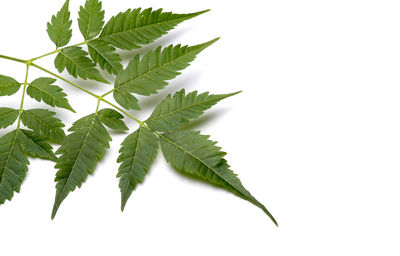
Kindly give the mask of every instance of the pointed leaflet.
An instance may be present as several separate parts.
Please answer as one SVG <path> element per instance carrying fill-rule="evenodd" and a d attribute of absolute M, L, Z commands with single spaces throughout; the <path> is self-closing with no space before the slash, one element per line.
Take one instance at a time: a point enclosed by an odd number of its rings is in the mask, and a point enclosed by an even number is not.
<path fill-rule="evenodd" d="M 28 110 L 24 110 L 21 116 L 21 120 L 23 124 L 37 133 L 42 137 L 47 138 L 51 141 L 61 144 L 65 138 L 65 134 L 63 130 L 64 124 L 57 118 L 53 116 L 57 113 L 44 109 L 32 109 Z"/>
<path fill-rule="evenodd" d="M 20 111 L 13 109 L 5 107 L 0 107 L 0 128 L 5 128 L 13 124 L 16 120 Z"/>
<path fill-rule="evenodd" d="M 29 163 L 27 156 L 38 157 L 45 159 L 53 160 L 57 159 L 52 151 L 52 147 L 40 138 L 34 132 L 20 129 L 17 129 L 7 134 L 0 138 L 0 204 L 4 204 L 5 200 L 9 200 L 13 197 L 14 191 L 18 192 L 27 172 Z"/>
<path fill-rule="evenodd" d="M 130 110 L 128 109 L 140 110 L 140 107 L 138 103 L 138 99 L 128 92 L 121 90 L 117 90 L 113 92 L 113 96 L 116 102 L 124 108 Z"/>
<path fill-rule="evenodd" d="M 86 179 L 88 175 L 93 173 L 98 162 L 104 155 L 107 148 L 109 148 L 109 142 L 111 138 L 107 131 L 99 119 L 97 113 L 82 118 L 75 122 L 71 128 L 69 129 L 72 133 L 68 135 L 63 144 L 57 151 L 56 154 L 61 154 L 55 167 L 59 169 L 56 175 L 55 181 L 57 182 L 56 187 L 56 195 L 52 213 L 52 218 L 54 218 L 60 205 L 70 192 L 81 186 Z"/>
<path fill-rule="evenodd" d="M 46 139 L 40 137 L 39 135 L 32 131 L 21 129 L 18 132 L 18 140 L 22 151 L 26 154 L 32 157 L 38 157 L 44 159 L 55 161 L 56 161 L 57 157 L 55 155 L 52 150 L 52 148 L 46 141 Z"/>
<path fill-rule="evenodd" d="M 97 0 L 86 0 L 84 8 L 82 5 L 80 8 L 78 22 L 80 30 L 86 41 L 92 39 L 98 35 L 101 31 L 104 24 L 104 16 L 105 12 L 102 9 L 102 3 Z"/>
<path fill-rule="evenodd" d="M 99 111 L 98 113 L 100 121 L 105 125 L 110 128 L 117 131 L 122 131 L 129 130 L 128 128 L 122 120 L 125 117 L 118 112 L 112 109 L 108 108 Z"/>
<path fill-rule="evenodd" d="M 11 200 L 13 196 L 14 192 L 19 192 L 21 184 L 25 177 L 28 169 L 29 162 L 27 158 L 20 148 L 18 141 L 18 131 L 14 130 L 0 138 L 0 204 L 2 204 L 7 200 Z"/>
<path fill-rule="evenodd" d="M 112 46 L 101 40 L 96 40 L 87 42 L 89 53 L 94 62 L 94 63 L 98 64 L 104 70 L 111 74 L 117 74 L 123 67 L 121 63 L 121 58 L 115 51 L 116 49 Z"/>
<path fill-rule="evenodd" d="M 42 100 L 49 105 L 53 107 L 57 106 L 58 107 L 67 109 L 73 112 L 75 112 L 70 105 L 66 97 L 67 96 L 60 87 L 52 84 L 57 81 L 56 79 L 48 78 L 38 78 L 29 85 L 27 89 L 27 94 L 31 97 L 35 99 L 40 102 Z"/>
<path fill-rule="evenodd" d="M 166 160 L 178 170 L 183 173 L 196 176 L 209 182 L 220 186 L 247 200 L 263 210 L 277 226 L 277 223 L 273 217 L 265 207 L 258 201 L 245 189 L 235 173 L 230 170 L 226 160 L 222 157 L 227 153 L 220 151 L 220 147 L 215 146 L 216 142 L 208 140 L 209 136 L 202 135 L 198 132 L 190 131 L 180 131 L 172 133 L 167 133 L 160 135 L 161 147 Z"/>
<path fill-rule="evenodd" d="M 239 92 L 229 94 L 211 95 L 207 92 L 198 95 L 196 90 L 186 95 L 184 90 L 179 91 L 171 99 L 171 95 L 169 95 L 158 105 L 156 107 L 150 117 L 145 121 L 149 126 L 151 128 L 155 130 L 162 131 L 174 130 L 180 128 L 184 125 L 189 122 L 189 120 L 199 116 L 206 110 L 210 108 L 221 100 L 239 93 Z"/>
<path fill-rule="evenodd" d="M 121 210 L 123 210 L 129 197 L 138 184 L 142 182 L 157 154 L 158 144 L 158 139 L 148 128 L 141 126 L 138 130 L 131 134 L 123 141 L 118 160 L 121 164 L 117 175 L 120 179 L 119 186 L 121 190 Z"/>
<path fill-rule="evenodd" d="M 169 83 L 165 82 L 174 78 L 181 73 L 177 72 L 182 70 L 188 66 L 195 58 L 197 54 L 219 39 L 215 39 L 206 43 L 190 47 L 177 45 L 175 47 L 171 45 L 161 51 L 161 47 L 147 53 L 140 59 L 139 55 L 137 55 L 131 60 L 126 69 L 121 71 L 116 78 L 114 92 L 134 93 L 144 95 L 148 95 L 157 93 L 157 91 L 163 88 Z"/>
<path fill-rule="evenodd" d="M 160 9 L 154 11 L 150 8 L 142 11 L 139 9 L 128 10 L 113 17 L 108 21 L 99 37 L 101 39 L 113 45 L 118 48 L 126 50 L 131 50 L 135 48 L 139 48 L 143 45 L 148 44 L 165 34 L 170 30 L 180 23 L 184 21 L 197 16 L 208 11 L 208 10 L 200 12 L 188 14 L 174 14 L 170 12 L 164 12 Z"/>
<path fill-rule="evenodd" d="M 0 96 L 4 96 L 8 95 L 9 96 L 15 94 L 19 89 L 21 85 L 22 84 L 18 82 L 14 79 L 10 77 L 2 75 L 0 75 Z"/>
<path fill-rule="evenodd" d="M 77 78 L 78 76 L 83 79 L 89 79 L 98 81 L 104 83 L 110 83 L 102 77 L 99 71 L 95 68 L 95 64 L 87 57 L 88 54 L 81 48 L 77 46 L 73 46 L 71 47 L 67 47 L 60 51 L 56 58 L 54 62 L 55 66 L 60 73 L 66 69 L 73 77 Z"/>
<path fill-rule="evenodd" d="M 71 28 L 72 20 L 70 20 L 69 4 L 69 0 L 67 0 L 61 9 L 57 14 L 52 16 L 51 20 L 52 21 L 47 23 L 47 31 L 50 38 L 55 44 L 58 47 L 56 48 L 61 47 L 67 45 L 70 40 L 72 36 L 72 32 Z"/>

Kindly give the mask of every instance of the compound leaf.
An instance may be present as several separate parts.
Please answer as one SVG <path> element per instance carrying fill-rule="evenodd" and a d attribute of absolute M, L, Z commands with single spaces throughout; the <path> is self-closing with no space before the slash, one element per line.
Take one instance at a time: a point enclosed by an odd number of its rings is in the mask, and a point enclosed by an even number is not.
<path fill-rule="evenodd" d="M 0 75 L 0 96 L 4 96 L 8 95 L 9 96 L 14 94 L 20 89 L 21 85 L 22 84 L 18 82 L 13 78 L 8 76 Z"/>
<path fill-rule="evenodd" d="M 71 28 L 72 20 L 70 20 L 69 1 L 70 0 L 66 0 L 66 1 L 60 10 L 57 14 L 52 16 L 51 20 L 52 21 L 47 23 L 47 32 L 50 38 L 55 44 L 58 47 L 56 48 L 64 46 L 68 44 L 72 36 L 72 32 Z"/>
<path fill-rule="evenodd" d="M 162 12 L 162 8 L 154 11 L 150 8 L 143 10 L 139 9 L 127 10 L 126 12 L 120 13 L 113 17 L 108 21 L 99 37 L 103 40 L 113 45 L 118 48 L 126 50 L 130 50 L 141 47 L 141 45 L 149 44 L 166 33 L 180 23 L 186 20 L 190 19 L 208 11 L 209 10 L 188 14 L 174 14 L 170 12 Z"/>
<path fill-rule="evenodd" d="M 53 116 L 57 113 L 44 109 L 30 109 L 22 111 L 21 119 L 22 123 L 27 127 L 31 129 L 44 138 L 48 138 L 51 141 L 61 144 L 65 138 L 65 134 L 63 130 L 64 124 L 57 118 Z"/>
<path fill-rule="evenodd" d="M 98 113 L 100 121 L 105 125 L 110 128 L 117 131 L 122 131 L 129 130 L 129 129 L 121 119 L 124 119 L 123 115 L 113 109 L 107 108 L 99 111 Z"/>
<path fill-rule="evenodd" d="M 76 121 L 69 130 L 73 133 L 68 135 L 63 144 L 56 152 L 56 154 L 61 154 L 57 161 L 56 168 L 59 169 L 56 175 L 55 182 L 57 182 L 56 187 L 56 195 L 52 213 L 52 218 L 54 218 L 60 205 L 70 192 L 74 191 L 76 187 L 80 187 L 86 179 L 88 175 L 93 173 L 98 162 L 104 155 L 107 148 L 109 148 L 109 142 L 112 139 L 96 114 L 91 114 Z"/>
<path fill-rule="evenodd" d="M 218 38 L 205 43 L 193 46 L 183 46 L 179 45 L 175 46 L 171 45 L 161 50 L 161 47 L 147 53 L 140 59 L 140 55 L 136 55 L 129 63 L 126 69 L 120 71 L 116 78 L 114 91 L 123 91 L 127 93 L 134 93 L 142 95 L 148 95 L 157 93 L 157 91 L 163 88 L 169 83 L 165 82 L 174 78 L 180 74 L 179 71 L 187 67 L 195 58 L 197 54 L 218 40 Z"/>
<path fill-rule="evenodd" d="M 0 204 L 2 204 L 7 200 L 11 200 L 13 196 L 14 192 L 20 192 L 20 187 L 26 175 L 28 169 L 29 161 L 25 154 L 22 151 L 19 145 L 18 140 L 18 130 L 15 130 L 8 133 L 0 138 Z"/>
<path fill-rule="evenodd" d="M 235 95 L 239 92 L 229 94 L 211 95 L 207 92 L 198 95 L 196 90 L 186 95 L 184 90 L 179 91 L 171 99 L 171 95 L 168 95 L 161 103 L 157 105 L 150 117 L 145 121 L 153 130 L 164 131 L 174 130 L 180 128 L 184 125 L 189 122 L 189 119 L 197 118 L 199 116 L 206 110 L 210 108 L 221 100 L 231 96 Z"/>
<path fill-rule="evenodd" d="M 32 157 L 36 157 L 49 160 L 55 161 L 58 159 L 57 158 L 52 150 L 52 146 L 47 143 L 45 138 L 39 136 L 39 135 L 32 131 L 21 129 L 18 132 L 18 140 L 22 151 L 26 154 Z"/>
<path fill-rule="evenodd" d="M 127 92 L 123 90 L 117 90 L 113 92 L 113 96 L 116 102 L 124 108 L 130 110 L 128 109 L 140 110 L 140 107 L 138 103 L 138 99 L 128 92 Z"/>
<path fill-rule="evenodd" d="M 79 28 L 85 40 L 90 40 L 97 36 L 101 31 L 104 24 L 104 16 L 105 12 L 102 9 L 102 5 L 101 1 L 95 0 L 88 0 L 85 2 L 85 6 L 81 6 L 80 8 L 78 22 Z"/>
<path fill-rule="evenodd" d="M 31 97 L 35 99 L 40 102 L 42 100 L 49 105 L 53 107 L 57 106 L 58 107 L 67 109 L 73 112 L 75 112 L 68 102 L 66 95 L 61 88 L 53 84 L 57 80 L 52 78 L 38 78 L 29 85 L 27 89 L 27 94 Z"/>
<path fill-rule="evenodd" d="M 119 186 L 121 191 L 121 210 L 123 210 L 129 197 L 138 184 L 142 182 L 145 176 L 150 168 L 153 161 L 157 157 L 158 139 L 148 128 L 141 126 L 138 130 L 126 137 L 122 144 L 120 151 L 120 155 L 117 162 L 121 163 L 117 176 L 120 178 Z"/>
<path fill-rule="evenodd" d="M 98 81 L 104 83 L 108 84 L 109 82 L 102 77 L 99 71 L 95 68 L 95 64 L 87 57 L 88 53 L 84 51 L 81 47 L 76 46 L 72 46 L 63 49 L 59 53 L 56 58 L 54 62 L 55 66 L 60 73 L 66 69 L 72 76 L 76 78 L 79 77 L 83 79 L 89 79 Z"/>
<path fill-rule="evenodd" d="M 98 64 L 104 70 L 111 74 L 117 74 L 123 67 L 121 63 L 121 57 L 115 52 L 115 48 L 107 43 L 101 40 L 88 41 L 88 47 L 89 53 L 94 62 L 94 63 Z"/>
<path fill-rule="evenodd" d="M 235 173 L 229 169 L 230 167 L 225 159 L 223 158 L 227 153 L 220 151 L 220 147 L 215 146 L 216 142 L 209 140 L 209 136 L 202 135 L 198 132 L 192 131 L 176 131 L 178 132 L 167 133 L 160 135 L 161 147 L 166 160 L 177 170 L 185 174 L 192 175 L 216 185 L 220 186 L 247 200 L 263 210 L 277 226 L 276 221 L 266 208 L 249 193 L 244 187 Z"/>
<path fill-rule="evenodd" d="M 5 128 L 13 124 L 16 120 L 18 116 L 19 112 L 18 110 L 10 108 L 4 107 L 0 107 L 0 128 Z"/>

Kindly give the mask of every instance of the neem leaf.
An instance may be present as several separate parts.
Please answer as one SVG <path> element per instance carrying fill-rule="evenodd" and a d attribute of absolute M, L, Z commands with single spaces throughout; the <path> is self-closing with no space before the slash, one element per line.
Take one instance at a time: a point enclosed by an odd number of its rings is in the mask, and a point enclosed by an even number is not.
<path fill-rule="evenodd" d="M 104 109 L 103 109 L 98 112 L 99 118 L 102 123 L 108 127 L 114 130 L 121 131 L 129 130 L 129 129 L 121 119 L 125 118 L 118 112 L 112 109 L 108 108 Z"/>
<path fill-rule="evenodd" d="M 197 54 L 218 40 L 218 38 L 205 43 L 189 47 L 179 45 L 175 46 L 171 45 L 161 50 L 161 47 L 147 53 L 141 58 L 138 54 L 130 61 L 126 69 L 119 72 L 116 78 L 115 85 L 115 91 L 123 91 L 127 93 L 134 93 L 142 95 L 149 95 L 157 93 L 157 91 L 164 88 L 169 83 L 165 82 L 174 78 L 180 74 L 179 72 L 187 67 L 195 59 Z"/>
<path fill-rule="evenodd" d="M 198 132 L 192 131 L 176 131 L 178 132 L 166 133 L 160 136 L 161 146 L 165 159 L 177 170 L 185 174 L 193 175 L 204 180 L 216 185 L 220 186 L 250 202 L 260 208 L 270 217 L 273 222 L 277 225 L 276 221 L 266 208 L 258 201 L 246 190 L 237 176 L 230 168 L 226 160 L 223 158 L 227 153 L 222 152 L 220 147 L 215 146 L 216 142 L 209 140 L 209 136 L 202 135 Z"/>
<path fill-rule="evenodd" d="M 15 130 L 8 133 L 0 138 L 0 204 L 2 204 L 7 200 L 11 200 L 15 192 L 20 192 L 20 187 L 26 175 L 28 168 L 29 163 L 28 159 L 21 149 L 18 142 L 18 130 Z"/>
<path fill-rule="evenodd" d="M 141 125 L 138 130 L 126 137 L 122 144 L 120 151 L 120 155 L 117 161 L 121 164 L 117 175 L 120 179 L 119 185 L 121 192 L 121 210 L 123 210 L 129 197 L 138 184 L 142 182 L 157 154 L 158 146 L 158 138 L 147 128 Z"/>
<path fill-rule="evenodd" d="M 207 92 L 198 95 L 196 90 L 186 95 L 184 90 L 179 91 L 171 99 L 171 95 L 168 95 L 161 103 L 157 105 L 150 117 L 145 121 L 151 128 L 160 131 L 165 131 L 174 130 L 180 128 L 184 125 L 189 122 L 189 119 L 197 118 L 199 116 L 206 110 L 210 108 L 221 100 L 231 96 L 235 95 L 239 92 L 229 94 L 211 95 Z"/>
<path fill-rule="evenodd" d="M 98 81 L 104 83 L 108 84 L 109 82 L 102 77 L 99 71 L 95 68 L 95 64 L 87 57 L 88 53 L 81 48 L 77 46 L 73 46 L 62 49 L 59 53 L 56 58 L 54 62 L 55 66 L 60 73 L 66 69 L 72 76 L 76 78 L 79 77 L 83 79 L 89 79 Z"/>
<path fill-rule="evenodd" d="M 170 12 L 162 12 L 162 8 L 154 11 L 150 8 L 143 10 L 143 11 L 139 8 L 134 10 L 128 9 L 127 11 L 114 16 L 108 21 L 99 37 L 100 38 L 118 48 L 126 50 L 130 50 L 141 47 L 141 45 L 149 44 L 166 33 L 180 23 L 204 13 L 209 10 L 188 14 L 174 14 Z"/>
<path fill-rule="evenodd" d="M 40 137 L 39 135 L 32 131 L 21 129 L 19 130 L 18 139 L 21 148 L 24 153 L 32 157 L 37 157 L 49 160 L 55 161 L 58 159 L 57 158 L 52 150 L 52 146 L 47 143 L 45 138 Z"/>
<path fill-rule="evenodd" d="M 5 128 L 13 124 L 16 120 L 18 116 L 19 112 L 18 110 L 10 108 L 4 107 L 0 107 L 0 128 Z"/>
<path fill-rule="evenodd" d="M 35 80 L 28 86 L 27 90 L 27 94 L 31 97 L 35 99 L 40 102 L 42 100 L 49 105 L 53 107 L 57 106 L 58 107 L 67 109 L 73 112 L 75 112 L 68 102 L 66 95 L 61 88 L 53 84 L 57 79 L 47 78 L 39 78 Z"/>
<path fill-rule="evenodd" d="M 56 195 L 52 213 L 52 218 L 54 218 L 62 202 L 70 192 L 74 191 L 76 187 L 80 187 L 86 179 L 88 175 L 93 173 L 98 162 L 104 155 L 106 150 L 109 146 L 110 136 L 96 114 L 91 114 L 76 121 L 69 130 L 73 133 L 68 135 L 61 146 L 56 152 L 56 154 L 61 154 L 57 161 L 55 168 L 59 169 L 55 177 L 56 185 Z"/>
<path fill-rule="evenodd" d="M 107 43 L 101 40 L 94 40 L 87 43 L 88 47 L 89 53 L 94 63 L 98 64 L 104 70 L 111 74 L 117 74 L 123 67 L 121 63 L 121 57 L 115 52 L 115 48 Z"/>
<path fill-rule="evenodd" d="M 54 43 L 57 47 L 61 47 L 67 45 L 69 42 L 72 36 L 72 32 L 71 28 L 72 20 L 70 20 L 69 1 L 70 0 L 66 0 L 66 1 L 60 10 L 57 14 L 52 16 L 51 20 L 52 21 L 47 23 L 47 32 L 50 38 Z"/>
<path fill-rule="evenodd" d="M 138 103 L 138 99 L 128 92 L 127 92 L 123 90 L 117 90 L 113 92 L 113 96 L 116 102 L 124 108 L 130 110 L 128 109 L 140 110 L 140 107 Z"/>
<path fill-rule="evenodd" d="M 47 138 L 51 141 L 61 144 L 65 138 L 65 134 L 63 130 L 64 124 L 57 118 L 53 116 L 57 113 L 44 109 L 30 109 L 22 111 L 21 119 L 22 123 L 26 126 L 34 131 L 42 137 Z"/>
<path fill-rule="evenodd" d="M 4 96 L 7 95 L 9 96 L 15 94 L 19 89 L 21 85 L 22 84 L 18 82 L 13 78 L 8 76 L 0 75 L 0 96 Z"/>
<path fill-rule="evenodd" d="M 95 0 L 86 0 L 84 8 L 82 5 L 80 8 L 78 22 L 80 31 L 86 40 L 92 39 L 98 35 L 101 31 L 104 24 L 104 16 L 105 12 L 102 9 L 102 5 L 101 1 Z"/>

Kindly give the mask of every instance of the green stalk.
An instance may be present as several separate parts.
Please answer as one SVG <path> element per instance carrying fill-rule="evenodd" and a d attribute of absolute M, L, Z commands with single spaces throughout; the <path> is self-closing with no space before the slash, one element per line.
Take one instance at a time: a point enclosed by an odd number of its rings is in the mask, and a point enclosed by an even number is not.
<path fill-rule="evenodd" d="M 20 59 L 3 55 L 0 55 L 0 58 L 2 58 L 18 62 L 23 63 L 27 65 L 27 69 L 26 80 L 24 84 L 24 88 L 23 97 L 24 99 L 26 86 L 28 85 L 27 78 L 29 66 L 32 66 L 49 74 L 65 82 L 94 97 L 99 100 L 98 101 L 98 105 L 101 100 L 124 114 L 138 123 L 142 125 L 144 123 L 128 113 L 124 110 L 114 104 L 103 98 L 104 96 L 109 94 L 115 90 L 115 89 L 112 90 L 106 93 L 105 95 L 101 96 L 94 93 L 84 88 L 73 82 L 68 80 L 57 74 L 43 67 L 32 62 L 32 61 L 52 54 L 65 48 L 65 47 L 57 50 L 40 56 L 27 61 Z M 84 42 L 79 44 L 74 45 L 81 45 L 87 43 L 87 41 Z M 19 126 L 20 121 L 19 119 L 18 124 Z"/>
<path fill-rule="evenodd" d="M 22 63 L 26 64 L 27 62 L 27 61 L 20 59 L 12 57 L 11 57 L 4 55 L 0 55 L 0 58 L 6 59 Z"/>
<path fill-rule="evenodd" d="M 68 47 L 78 46 L 82 45 L 87 44 L 87 41 L 85 41 L 83 42 L 69 46 L 57 49 L 56 50 L 39 56 L 31 59 L 29 61 L 33 62 L 34 61 L 40 59 L 44 57 L 49 56 L 53 54 L 57 53 Z"/>
<path fill-rule="evenodd" d="M 30 64 L 26 64 L 26 71 L 25 80 L 23 85 L 23 89 L 21 101 L 19 111 L 18 119 L 17 130 L 21 129 L 20 128 L 21 120 L 21 114 L 22 116 L 24 102 L 26 89 L 28 82 L 28 77 Z"/>

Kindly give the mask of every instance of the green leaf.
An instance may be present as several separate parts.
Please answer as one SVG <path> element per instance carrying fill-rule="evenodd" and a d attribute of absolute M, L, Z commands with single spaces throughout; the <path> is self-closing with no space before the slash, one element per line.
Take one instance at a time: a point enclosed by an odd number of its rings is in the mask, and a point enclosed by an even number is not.
<path fill-rule="evenodd" d="M 52 21 L 47 23 L 47 32 L 50 38 L 55 44 L 58 47 L 56 48 L 64 46 L 68 44 L 72 36 L 72 32 L 71 28 L 72 20 L 70 20 L 69 1 L 70 0 L 67 0 L 64 4 L 63 6 L 57 14 L 58 15 L 52 16 L 51 20 Z"/>
<path fill-rule="evenodd" d="M 123 90 L 116 90 L 115 92 L 114 90 L 113 96 L 116 102 L 124 108 L 130 110 L 128 109 L 140 110 L 140 106 L 139 106 L 137 98 L 128 92 L 126 92 Z"/>
<path fill-rule="evenodd" d="M 74 191 L 76 187 L 80 187 L 89 175 L 93 173 L 98 162 L 104 155 L 107 148 L 109 148 L 109 142 L 111 138 L 96 114 L 92 114 L 77 120 L 69 130 L 73 133 L 68 135 L 63 144 L 57 151 L 56 154 L 61 154 L 55 167 L 59 169 L 56 175 L 55 181 L 57 182 L 56 187 L 56 195 L 52 215 L 53 219 L 62 202 L 70 192 Z"/>
<path fill-rule="evenodd" d="M 54 62 L 55 66 L 60 73 L 66 69 L 72 76 L 76 78 L 79 77 L 83 79 L 89 79 L 98 81 L 104 83 L 108 84 L 109 82 L 102 77 L 99 71 L 95 68 L 95 64 L 87 57 L 88 53 L 81 48 L 77 46 L 73 46 L 71 47 L 67 47 L 60 51 L 56 58 Z"/>
<path fill-rule="evenodd" d="M 163 35 L 180 23 L 184 21 L 192 18 L 209 11 L 209 10 L 188 14 L 174 14 L 170 12 L 164 12 L 160 9 L 154 11 L 150 8 L 142 11 L 140 9 L 130 9 L 123 13 L 122 12 L 115 16 L 114 16 L 108 21 L 99 37 L 103 40 L 113 45 L 118 48 L 126 50 L 130 50 L 141 47 L 141 45 L 149 44 Z"/>
<path fill-rule="evenodd" d="M 157 157 L 158 143 L 158 139 L 148 128 L 141 126 L 138 130 L 126 137 L 122 144 L 120 151 L 120 155 L 118 159 L 118 163 L 121 163 L 117 176 L 120 177 L 119 185 L 121 192 L 121 210 L 123 211 L 127 201 L 136 186 L 143 181 L 145 176 L 150 168 L 153 161 Z"/>
<path fill-rule="evenodd" d="M 166 131 L 178 129 L 185 125 L 191 119 L 196 118 L 202 114 L 206 110 L 210 108 L 221 100 L 237 94 L 238 92 L 227 94 L 211 95 L 207 92 L 198 95 L 196 90 L 186 95 L 184 90 L 179 91 L 171 99 L 171 95 L 168 95 L 161 103 L 157 105 L 150 117 L 145 121 L 151 129 L 162 131 Z"/>
<path fill-rule="evenodd" d="M 177 46 L 171 45 L 161 51 L 161 47 L 147 53 L 140 59 L 140 55 L 136 55 L 130 62 L 125 70 L 120 71 L 116 78 L 114 92 L 119 91 L 123 91 L 126 93 L 134 93 L 142 95 L 148 95 L 157 93 L 157 91 L 164 88 L 169 83 L 165 82 L 174 78 L 180 74 L 178 71 L 182 70 L 188 66 L 195 59 L 196 55 L 219 39 L 215 39 L 206 43 L 190 47 L 177 45 Z"/>
<path fill-rule="evenodd" d="M 115 52 L 115 48 L 107 43 L 101 40 L 94 40 L 87 43 L 88 47 L 89 53 L 94 62 L 100 66 L 104 70 L 111 74 L 117 74 L 123 67 L 121 63 L 121 57 Z"/>
<path fill-rule="evenodd" d="M 22 123 L 27 127 L 31 129 L 37 133 L 42 137 L 47 138 L 51 141 L 61 144 L 65 138 L 65 134 L 63 130 L 64 124 L 57 118 L 53 116 L 57 113 L 44 109 L 32 109 L 28 110 L 24 110 L 22 113 L 21 118 Z"/>
<path fill-rule="evenodd" d="M 18 130 L 11 131 L 13 132 L 8 133 L 0 138 L 0 204 L 2 204 L 7 200 L 11 200 L 15 192 L 20 192 L 20 187 L 26 175 L 28 169 L 29 161 L 21 149 L 18 142 Z"/>
<path fill-rule="evenodd" d="M 19 112 L 20 111 L 10 108 L 4 107 L 0 107 L 0 128 L 5 128 L 13 124 L 16 120 L 18 116 Z"/>
<path fill-rule="evenodd" d="M 185 174 L 192 175 L 216 185 L 220 186 L 247 200 L 263 210 L 277 226 L 276 221 L 266 208 L 249 193 L 244 187 L 235 173 L 229 169 L 230 167 L 225 159 L 223 158 L 227 153 L 220 151 L 220 147 L 215 146 L 216 142 L 209 140 L 209 136 L 202 135 L 198 132 L 190 131 L 179 131 L 171 133 L 167 133 L 160 135 L 161 147 L 166 160 L 179 171 Z"/>
<path fill-rule="evenodd" d="M 122 131 L 129 130 L 129 129 L 121 119 L 125 118 L 118 112 L 112 109 L 108 108 L 99 111 L 98 113 L 100 121 L 105 125 L 110 128 L 117 131 Z"/>
<path fill-rule="evenodd" d="M 102 9 L 102 3 L 97 0 L 86 0 L 84 8 L 82 5 L 80 8 L 78 22 L 80 30 L 85 39 L 85 40 L 89 40 L 97 36 L 101 31 L 104 24 L 104 16 L 105 12 Z"/>
<path fill-rule="evenodd" d="M 57 160 L 57 158 L 53 152 L 52 149 L 51 145 L 49 145 L 46 141 L 46 139 L 41 137 L 37 134 L 35 132 L 22 129 L 20 129 L 18 135 L 18 140 L 22 151 L 26 154 L 32 157 L 38 157 L 44 159 L 55 161 Z"/>
<path fill-rule="evenodd" d="M 11 77 L 0 75 L 0 96 L 4 96 L 7 95 L 9 96 L 15 94 L 20 88 L 21 84 Z"/>
<path fill-rule="evenodd" d="M 57 80 L 50 78 L 38 78 L 29 85 L 27 89 L 27 94 L 31 97 L 35 99 L 40 102 L 42 100 L 49 105 L 53 107 L 57 106 L 58 107 L 67 109 L 73 112 L 75 112 L 68 102 L 66 95 L 61 88 L 53 84 Z"/>

